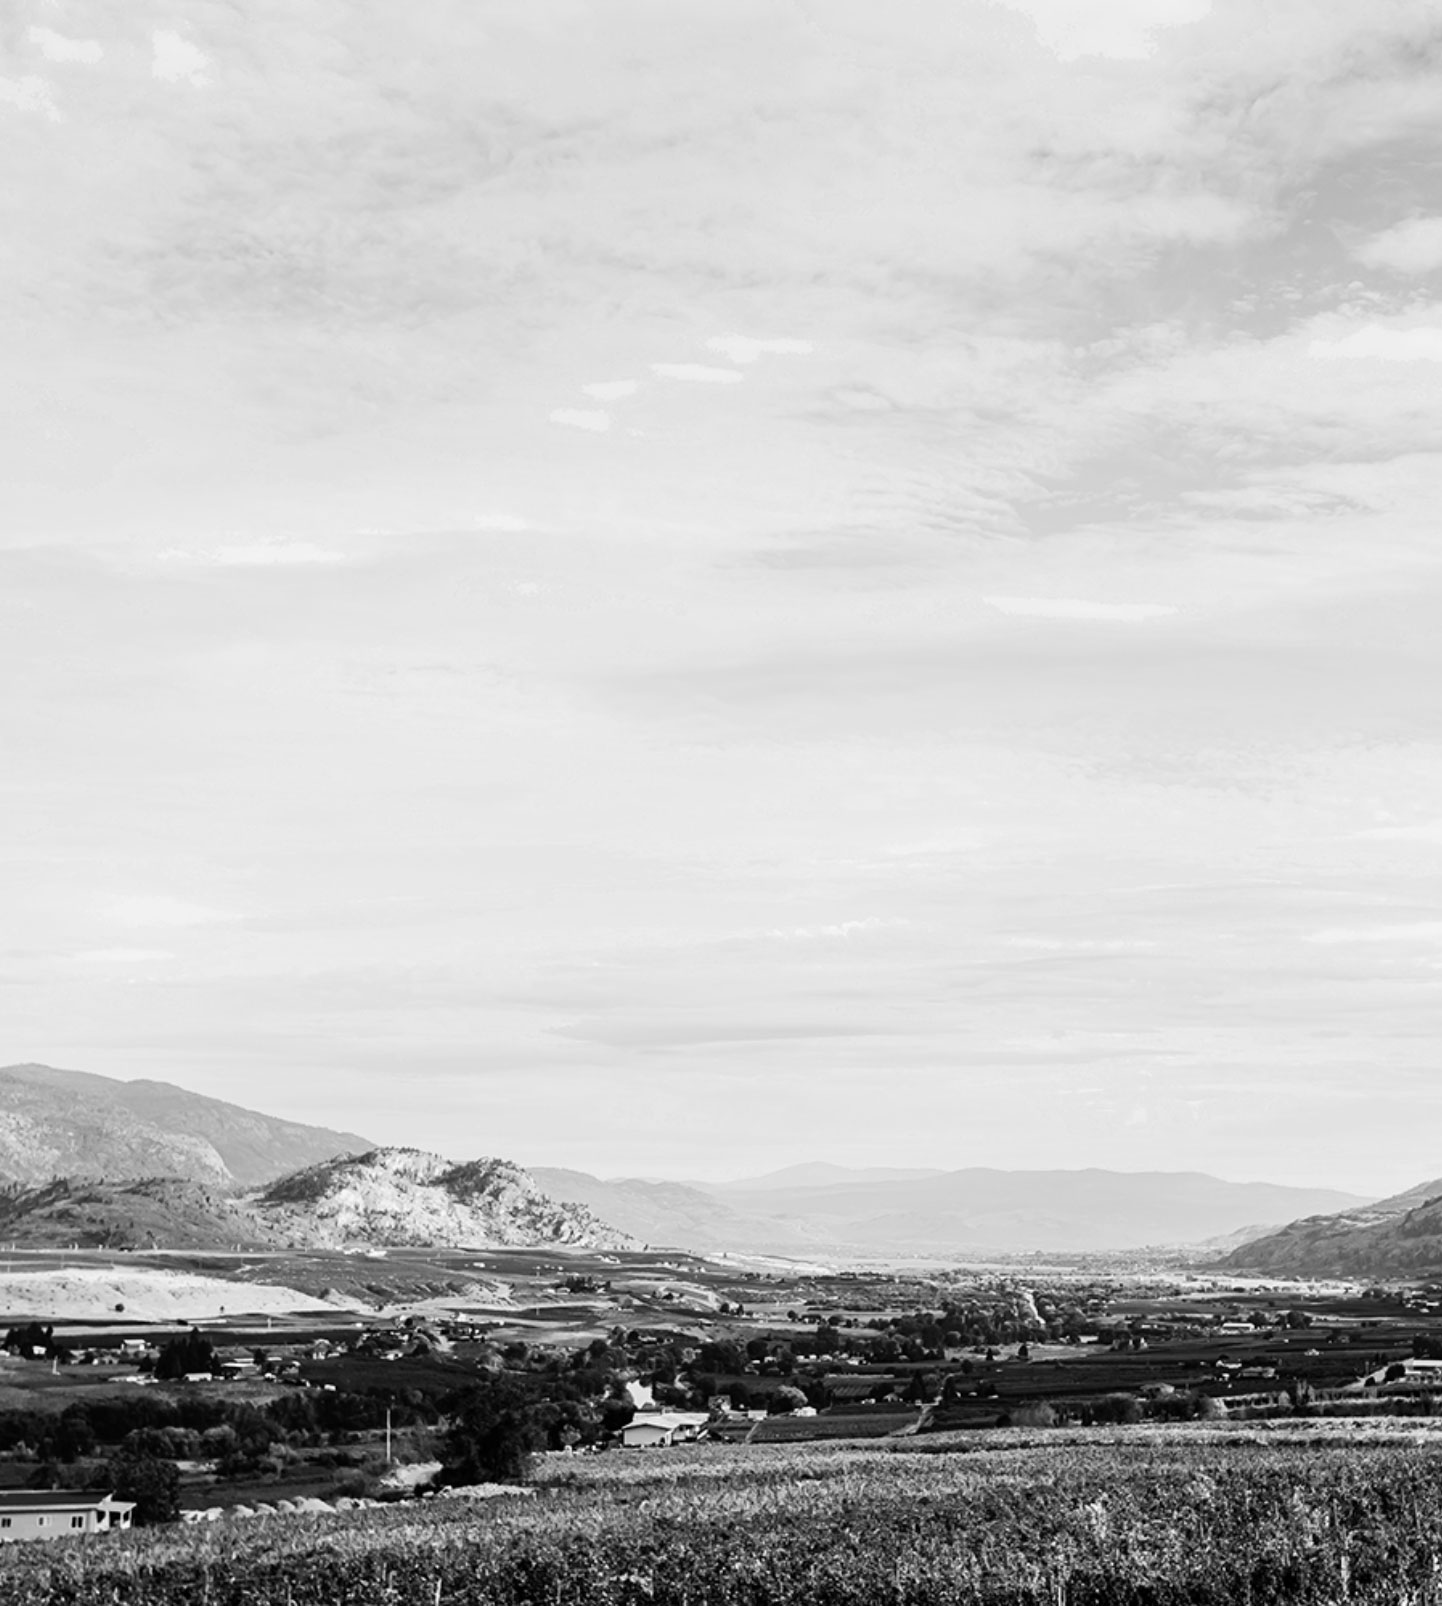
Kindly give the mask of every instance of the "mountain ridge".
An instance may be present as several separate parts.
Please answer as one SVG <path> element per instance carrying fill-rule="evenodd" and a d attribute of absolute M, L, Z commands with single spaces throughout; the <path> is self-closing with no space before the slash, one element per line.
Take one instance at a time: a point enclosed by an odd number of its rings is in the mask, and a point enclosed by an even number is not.
<path fill-rule="evenodd" d="M 1363 1207 L 1365 1199 L 1336 1190 L 1294 1188 L 1268 1183 L 1231 1183 L 1200 1172 L 1111 1172 L 1098 1167 L 1025 1172 L 975 1166 L 950 1172 L 914 1171 L 890 1179 L 850 1173 L 852 1180 L 786 1187 L 668 1184 L 631 1178 L 601 1179 L 582 1172 L 532 1167 L 552 1195 L 581 1202 L 650 1242 L 703 1251 L 730 1248 L 782 1254 L 887 1254 L 966 1255 L 1040 1251 L 1103 1252 L 1205 1243 L 1330 1206 Z M 680 1189 L 663 1206 L 662 1188 Z"/>
<path fill-rule="evenodd" d="M 374 1141 L 356 1134 L 285 1120 L 167 1083 L 148 1079 L 127 1081 L 35 1063 L 0 1066 L 0 1182 L 37 1184 L 62 1176 L 104 1177 L 113 1180 L 170 1175 L 219 1184 L 256 1185 L 326 1158 L 374 1149 Z"/>
<path fill-rule="evenodd" d="M 1389 1197 L 1358 1208 L 1301 1217 L 1264 1236 L 1242 1244 L 1217 1263 L 1230 1269 L 1263 1272 L 1275 1275 L 1362 1277 L 1442 1275 L 1442 1177 L 1425 1181 Z"/>
<path fill-rule="evenodd" d="M 632 1239 L 583 1208 L 549 1199 L 521 1168 L 508 1161 L 488 1158 L 459 1163 L 415 1149 L 382 1148 L 329 1161 L 288 1175 L 259 1190 L 241 1193 L 187 1178 L 159 1177 L 137 1179 L 67 1178 L 0 1190 L 0 1236 L 28 1247 L 76 1246 L 122 1249 L 338 1249 L 384 1247 L 631 1247 Z"/>

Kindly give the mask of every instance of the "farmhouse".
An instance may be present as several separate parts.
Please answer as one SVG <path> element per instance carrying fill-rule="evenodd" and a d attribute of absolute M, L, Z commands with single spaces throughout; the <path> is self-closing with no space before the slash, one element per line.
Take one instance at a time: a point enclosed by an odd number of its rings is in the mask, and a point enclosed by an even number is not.
<path fill-rule="evenodd" d="M 694 1440 L 709 1418 L 704 1412 L 656 1412 L 637 1416 L 621 1430 L 622 1446 L 629 1448 L 663 1447 Z"/>
<path fill-rule="evenodd" d="M 1442 1359 L 1408 1358 L 1380 1366 L 1349 1387 L 1353 1389 L 1378 1389 L 1433 1388 L 1442 1387 Z"/>
<path fill-rule="evenodd" d="M 37 1539 L 57 1538 L 127 1529 L 131 1526 L 132 1502 L 116 1501 L 112 1495 L 64 1491 L 2 1490 L 0 1494 L 0 1543 Z"/>

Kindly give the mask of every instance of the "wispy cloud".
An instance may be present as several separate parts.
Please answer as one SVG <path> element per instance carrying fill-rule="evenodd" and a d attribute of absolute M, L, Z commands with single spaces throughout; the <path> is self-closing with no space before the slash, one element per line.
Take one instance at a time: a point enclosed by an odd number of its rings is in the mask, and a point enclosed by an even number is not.
<path fill-rule="evenodd" d="M 763 933 L 767 938 L 784 941 L 806 941 L 820 939 L 844 939 L 861 934 L 908 926 L 911 922 L 900 919 L 883 919 L 876 916 L 835 922 L 786 928 L 772 928 Z"/>
<path fill-rule="evenodd" d="M 554 409 L 548 416 L 551 422 L 560 425 L 595 433 L 606 433 L 611 428 L 611 418 L 609 413 L 603 410 L 563 409 Z"/>
<path fill-rule="evenodd" d="M 1015 616 L 1072 620 L 1088 620 L 1126 622 L 1142 622 L 1175 614 L 1179 611 L 1176 606 L 1167 604 L 1110 602 L 1069 598 L 988 596 L 982 599 L 998 611 Z"/>
<path fill-rule="evenodd" d="M 0 105 L 8 105 L 22 112 L 36 113 L 58 123 L 62 120 L 60 111 L 54 100 L 52 89 L 47 80 L 36 75 L 26 75 L 16 78 L 0 77 Z"/>
<path fill-rule="evenodd" d="M 205 87 L 211 80 L 206 70 L 210 64 L 210 58 L 182 35 L 172 30 L 156 30 L 152 35 L 152 74 L 156 79 L 169 83 L 187 83 L 194 87 Z"/>
<path fill-rule="evenodd" d="M 104 53 L 100 41 L 91 39 L 71 39 L 45 27 L 33 26 L 28 31 L 27 37 L 48 60 L 65 63 L 95 64 L 102 59 Z"/>
<path fill-rule="evenodd" d="M 210 550 L 206 555 L 212 561 L 223 566 L 248 567 L 284 567 L 339 564 L 346 561 L 346 554 L 308 542 L 268 542 L 254 545 L 221 546 Z"/>
<path fill-rule="evenodd" d="M 1427 326 L 1396 328 L 1372 324 L 1337 339 L 1314 339 L 1307 347 L 1309 356 L 1329 360 L 1378 360 L 1390 362 L 1442 361 L 1442 328 Z"/>
<path fill-rule="evenodd" d="M 508 533 L 520 533 L 530 528 L 529 521 L 517 515 L 492 512 L 472 516 L 470 523 L 472 529 Z"/>
<path fill-rule="evenodd" d="M 737 383 L 746 378 L 744 374 L 734 369 L 723 369 L 699 364 L 651 364 L 651 371 L 659 378 L 698 383 L 723 384 Z"/>
<path fill-rule="evenodd" d="M 346 553 L 310 542 L 276 540 L 247 544 L 230 544 L 192 549 L 175 547 L 163 549 L 159 556 L 165 561 L 243 568 L 262 567 L 287 568 L 344 564 L 349 560 Z"/>
<path fill-rule="evenodd" d="M 81 951 L 69 956 L 76 962 L 90 964 L 116 964 L 125 965 L 165 961 L 175 957 L 170 951 L 150 948 L 117 947 Z"/>
<path fill-rule="evenodd" d="M 1356 833 L 1359 838 L 1383 841 L 1413 842 L 1442 844 L 1442 819 L 1408 825 L 1391 825 L 1368 828 Z"/>
<path fill-rule="evenodd" d="M 104 906 L 101 913 L 109 923 L 127 927 L 184 927 L 208 925 L 233 920 L 235 916 L 223 910 L 164 894 L 134 895 L 117 899 Z"/>
<path fill-rule="evenodd" d="M 1442 217 L 1427 216 L 1409 219 L 1367 239 L 1355 248 L 1356 258 L 1367 266 L 1413 275 L 1427 274 L 1442 266 Z"/>
<path fill-rule="evenodd" d="M 729 358 L 732 362 L 743 365 L 754 363 L 762 355 L 810 355 L 814 350 L 813 344 L 806 340 L 791 338 L 763 339 L 734 334 L 710 338 L 706 343 L 707 348 Z"/>
<path fill-rule="evenodd" d="M 1329 945 L 1420 942 L 1431 943 L 1442 941 L 1442 921 L 1413 921 L 1415 922 L 1381 923 L 1369 926 L 1325 928 L 1309 934 L 1306 940 L 1314 944 Z"/>
<path fill-rule="evenodd" d="M 1072 0 L 999 0 L 1000 4 L 1031 17 L 1039 40 L 1064 62 L 1094 55 L 1124 60 L 1143 60 L 1155 54 L 1159 31 L 1198 21 L 1209 14 L 1212 0 L 1090 0 L 1083 6 Z"/>

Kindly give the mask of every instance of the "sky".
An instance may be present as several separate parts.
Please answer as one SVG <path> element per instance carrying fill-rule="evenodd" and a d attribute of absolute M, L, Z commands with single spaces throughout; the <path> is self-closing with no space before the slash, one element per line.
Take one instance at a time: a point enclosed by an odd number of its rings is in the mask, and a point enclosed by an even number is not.
<path fill-rule="evenodd" d="M 388 1142 L 615 1174 L 727 1178 L 794 1163 L 1187 1170 L 1384 1194 L 1442 1172 L 1442 20 L 1430 0 L 439 0 L 413 7 L 368 0 L 16 0 L 0 35 L 0 1057 L 164 1081 Z"/>

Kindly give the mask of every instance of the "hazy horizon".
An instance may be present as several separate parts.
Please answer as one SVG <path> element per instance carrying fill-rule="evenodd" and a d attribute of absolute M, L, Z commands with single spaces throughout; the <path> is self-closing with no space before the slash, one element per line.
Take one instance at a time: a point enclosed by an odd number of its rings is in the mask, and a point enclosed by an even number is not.
<path fill-rule="evenodd" d="M 895 4 L 515 0 L 405 8 L 267 0 L 132 12 L 91 0 L 21 0 L 0 43 L 5 526 L 0 533 L 0 989 L 6 1057 L 178 1083 L 277 1114 L 445 1152 L 534 1156 L 601 1175 L 750 1176 L 823 1153 L 847 1164 L 1187 1170 L 1383 1196 L 1435 1174 L 1442 1016 L 1442 555 L 1435 518 L 1442 473 L 1442 182 L 1434 159 L 1442 64 L 1434 5 L 1332 0 L 901 0 Z"/>

